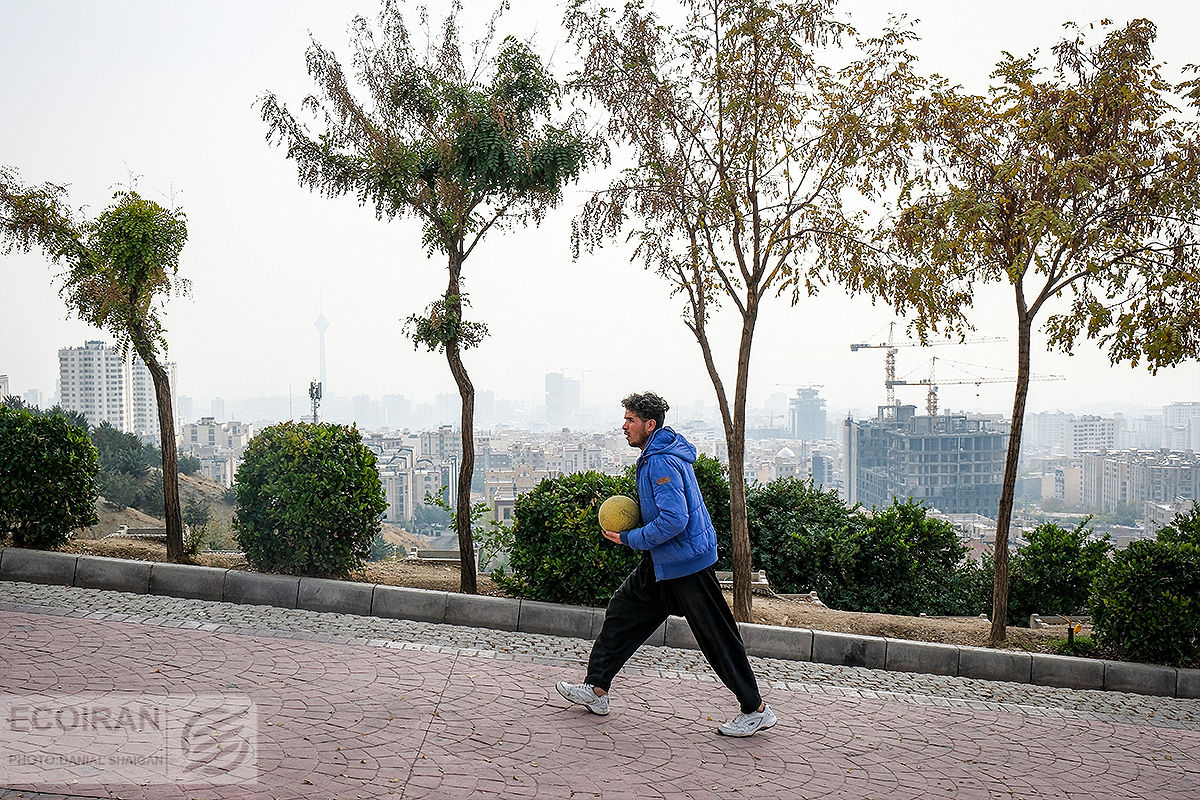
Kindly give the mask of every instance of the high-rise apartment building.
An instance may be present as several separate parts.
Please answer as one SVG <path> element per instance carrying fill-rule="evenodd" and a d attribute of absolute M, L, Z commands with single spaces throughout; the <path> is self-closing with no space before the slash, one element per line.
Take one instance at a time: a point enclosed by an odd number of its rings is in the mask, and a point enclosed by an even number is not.
<path fill-rule="evenodd" d="M 580 411 L 582 386 L 580 381 L 567 377 L 561 373 L 547 373 L 545 377 L 545 401 L 547 422 L 553 428 L 567 427 L 573 424 Z"/>
<path fill-rule="evenodd" d="M 917 416 L 915 406 L 880 407 L 877 419 L 862 421 L 846 420 L 846 467 L 847 500 L 851 503 L 882 507 L 889 505 L 893 497 L 923 500 L 929 507 L 948 514 L 971 513 L 994 517 L 999 504 L 1008 436 L 1007 428 L 1002 423 L 959 415 Z"/>
<path fill-rule="evenodd" d="M 60 404 L 65 409 L 82 413 L 92 427 L 107 422 L 119 430 L 147 438 L 159 435 L 156 395 L 149 369 L 135 354 L 124 360 L 114 348 L 101 341 L 87 341 L 83 347 L 67 347 L 59 350 L 60 372 Z M 170 384 L 175 385 L 175 365 L 169 362 L 166 367 Z"/>
<path fill-rule="evenodd" d="M 1083 506 L 1089 510 L 1112 511 L 1125 504 L 1133 504 L 1140 510 L 1145 502 L 1166 502 L 1178 499 L 1193 500 L 1200 498 L 1200 456 L 1192 452 L 1162 450 L 1152 451 L 1125 450 L 1088 453 L 1082 457 Z"/>
<path fill-rule="evenodd" d="M 1177 402 L 1163 407 L 1163 437 L 1162 446 L 1168 449 L 1185 450 L 1196 450 L 1193 433 L 1200 423 L 1200 402 Z"/>
<path fill-rule="evenodd" d="M 1117 447 L 1117 428 L 1115 419 L 1096 416 L 1085 416 L 1066 420 L 1063 424 L 1063 448 L 1067 458 L 1079 458 L 1084 452 L 1111 449 Z"/>
<path fill-rule="evenodd" d="M 826 439 L 826 404 L 824 399 L 820 397 L 817 389 L 812 387 L 798 388 L 795 396 L 788 399 L 790 430 L 792 438 L 814 441 Z"/>

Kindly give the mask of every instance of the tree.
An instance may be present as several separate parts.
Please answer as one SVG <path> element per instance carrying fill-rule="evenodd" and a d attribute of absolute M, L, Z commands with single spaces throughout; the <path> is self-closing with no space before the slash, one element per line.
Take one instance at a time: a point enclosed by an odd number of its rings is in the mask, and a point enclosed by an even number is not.
<path fill-rule="evenodd" d="M 379 19 L 383 33 L 379 41 L 361 16 L 353 21 L 356 75 L 369 94 L 370 105 L 358 100 L 337 57 L 314 40 L 306 52 L 308 71 L 321 93 L 303 101 L 325 129 L 315 137 L 273 93 L 261 99 L 262 118 L 269 126 L 268 140 L 287 145 L 287 157 L 296 161 L 301 184 L 330 197 L 352 194 L 363 204 L 372 204 L 379 220 L 414 216 L 421 220 L 427 253 L 440 252 L 447 258 L 448 285 L 442 296 L 427 307 L 426 316 L 411 315 L 405 329 L 416 345 L 444 353 L 461 397 L 462 458 L 456 495 L 457 531 L 462 565 L 461 592 L 477 592 L 470 510 L 471 479 L 474 472 L 474 389 L 461 353 L 478 345 L 487 334 L 486 325 L 464 319 L 463 265 L 487 232 L 495 228 L 536 223 L 560 200 L 563 184 L 579 176 L 593 149 L 574 116 L 560 127 L 545 122 L 556 106 L 559 87 L 526 43 L 505 37 L 493 56 L 490 51 L 500 10 L 491 19 L 484 38 L 475 48 L 481 59 L 469 71 L 462 58 L 458 20 L 462 2 L 455 2 L 442 27 L 442 40 L 422 50 L 414 46 L 396 0 L 385 0 Z"/>
<path fill-rule="evenodd" d="M 916 330 L 964 329 L 977 284 L 1004 282 L 1012 288 L 1017 332 L 1017 375 L 1004 479 L 997 515 L 991 642 L 1005 639 L 1009 567 L 1008 540 L 1029 378 L 1034 323 L 1047 307 L 1066 294 L 1071 302 L 1045 320 L 1049 348 L 1069 353 L 1080 338 L 1096 339 L 1113 363 L 1145 361 L 1151 372 L 1200 354 L 1200 281 L 1197 277 L 1197 203 L 1200 196 L 1200 153 L 1195 119 L 1182 113 L 1182 105 L 1200 102 L 1200 85 L 1194 82 L 1172 88 L 1161 76 L 1151 51 L 1156 26 L 1143 18 L 1107 32 L 1100 44 L 1088 45 L 1080 29 L 1053 48 L 1057 64 L 1048 72 L 1037 65 L 1037 53 L 1019 58 L 1007 53 L 992 75 L 995 83 L 987 96 L 970 96 L 941 81 L 915 107 L 911 125 L 924 142 L 926 166 L 913 174 L 887 235 L 897 254 L 920 267 L 902 274 L 885 293 L 902 313 L 913 309 Z M 938 287 L 944 302 L 915 309 L 908 303 L 930 286 Z"/>
<path fill-rule="evenodd" d="M 288 422 L 265 428 L 250 441 L 235 479 L 237 502 L 233 525 L 240 546 L 255 569 L 293 574 L 342 576 L 359 567 L 371 551 L 371 542 L 381 530 L 381 520 L 388 505 L 380 482 L 374 453 L 364 445 L 357 428 L 339 425 Z"/>
<path fill-rule="evenodd" d="M 587 60 L 573 87 L 608 111 L 608 134 L 635 162 L 588 202 L 576 221 L 575 246 L 595 247 L 625 231 L 637 246 L 633 254 L 667 281 L 672 294 L 684 297 L 684 322 L 697 341 L 720 408 L 728 450 L 735 618 L 750 619 L 750 553 L 744 469 L 746 409 L 752 346 L 762 304 L 774 295 L 789 294 L 793 305 L 830 279 L 838 279 L 851 291 L 875 286 L 866 276 L 879 255 L 866 241 L 863 216 L 843 204 L 846 195 L 876 196 L 890 176 L 903 169 L 903 132 L 893 114 L 913 80 L 905 47 L 912 33 L 892 28 L 876 39 L 855 42 L 861 56 L 837 72 L 817 63 L 817 50 L 856 33 L 830 17 L 835 0 L 684 0 L 685 23 L 669 26 L 639 3 L 629 2 L 620 16 L 587 0 L 576 0 L 566 16 L 567 29 Z M 710 318 L 722 303 L 734 306 L 740 322 L 735 375 L 728 389 L 709 330 Z"/>
<path fill-rule="evenodd" d="M 113 335 L 118 349 L 127 355 L 131 348 L 149 369 L 156 395 L 165 479 L 164 491 L 168 557 L 179 561 L 184 554 L 176 459 L 175 425 L 168 374 L 158 358 L 166 353 L 165 329 L 160 316 L 160 303 L 173 294 L 188 292 L 188 281 L 178 277 L 179 256 L 187 238 L 186 219 L 181 209 L 169 210 L 127 189 L 114 194 L 115 202 L 93 220 L 81 220 L 64 204 L 65 188 L 51 184 L 29 188 L 21 187 L 14 171 L 0 168 L 0 236 L 6 251 L 40 249 L 52 263 L 65 265 L 60 292 L 70 309 L 81 319 Z"/>
<path fill-rule="evenodd" d="M 95 505 L 98 492 L 96 451 L 83 430 L 70 424 L 64 416 L 54 414 L 42 415 L 26 410 L 16 410 L 0 403 L 0 539 L 11 533 L 15 547 L 55 548 L 65 543 L 72 529 L 97 524 Z"/>
<path fill-rule="evenodd" d="M 1157 531 L 1156 538 L 1161 541 L 1173 544 L 1190 544 L 1200 547 L 1200 502 L 1193 501 L 1192 506 L 1186 511 L 1179 512 L 1167 525 Z"/>
<path fill-rule="evenodd" d="M 189 527 L 189 536 L 185 544 L 185 548 L 189 553 L 194 555 L 201 547 L 208 535 L 209 527 L 213 521 L 213 515 L 211 505 L 199 497 L 192 497 L 183 507 L 182 515 L 184 523 Z"/>
<path fill-rule="evenodd" d="M 200 470 L 202 464 L 199 458 L 194 455 L 186 455 L 178 458 L 178 469 L 181 474 L 191 476 Z"/>

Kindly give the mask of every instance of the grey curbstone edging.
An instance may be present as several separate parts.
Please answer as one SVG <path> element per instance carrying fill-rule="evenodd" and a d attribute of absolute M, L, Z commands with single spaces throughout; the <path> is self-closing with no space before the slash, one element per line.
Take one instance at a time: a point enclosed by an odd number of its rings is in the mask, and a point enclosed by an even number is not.
<path fill-rule="evenodd" d="M 1190 669 L 1182 668 L 1177 670 L 1177 683 L 1174 694 L 1178 698 L 1200 699 L 1200 669 Z"/>
<path fill-rule="evenodd" d="M 594 609 L 588 607 L 574 606 L 527 600 L 519 600 L 517 631 L 523 632 L 586 639 L 591 638 L 594 617 Z"/>
<path fill-rule="evenodd" d="M 597 639 L 605 621 L 606 617 L 606 608 L 594 608 L 593 611 L 590 634 L 588 638 L 593 641 Z"/>
<path fill-rule="evenodd" d="M 853 666 L 880 669 L 886 669 L 886 648 L 887 640 L 882 637 L 866 636 L 813 630 L 812 661 L 843 666 Z"/>
<path fill-rule="evenodd" d="M 79 557 L 77 554 L 12 547 L 5 549 L 4 557 L 0 565 L 0 579 L 50 585 L 73 585 L 77 561 Z"/>
<path fill-rule="evenodd" d="M 223 600 L 226 577 L 230 570 L 225 568 L 169 563 L 154 563 L 151 569 L 149 587 L 150 594 L 219 602 Z"/>
<path fill-rule="evenodd" d="M 1032 653 L 1010 650 L 995 650 L 986 648 L 965 646 L 959 648 L 959 677 L 985 680 L 1024 683 L 1032 683 Z"/>
<path fill-rule="evenodd" d="M 1178 672 L 1174 667 L 1115 661 L 1104 661 L 1104 689 L 1109 690 L 1159 696 L 1175 694 L 1178 683 Z"/>
<path fill-rule="evenodd" d="M 296 607 L 312 611 L 350 614 L 370 616 L 372 608 L 372 600 L 375 586 L 370 584 L 318 578 L 301 577 L 299 583 Z"/>
<path fill-rule="evenodd" d="M 739 629 L 748 654 L 758 657 L 808 662 L 812 661 L 813 649 L 813 631 L 807 629 L 789 628 L 749 623 L 739 623 Z"/>
<path fill-rule="evenodd" d="M 141 594 L 148 593 L 153 562 L 115 558 L 81 555 L 77 561 L 73 585 L 82 588 L 110 590 Z"/>
<path fill-rule="evenodd" d="M 935 643 L 927 643 L 887 638 L 885 649 L 885 669 L 892 671 L 900 671 L 953 676 L 957 676 L 960 664 L 959 648 L 954 645 Z"/>
<path fill-rule="evenodd" d="M 669 616 L 665 623 L 664 646 L 673 648 L 682 649 L 698 650 L 699 646 L 695 636 L 686 619 L 676 616 Z"/>
<path fill-rule="evenodd" d="M 372 596 L 371 615 L 386 618 L 402 619 L 439 624 L 446 623 L 448 592 L 382 585 L 377 585 Z"/>
<path fill-rule="evenodd" d="M 140 561 L 0 546 L 0 580 L 64 585 L 205 600 L 296 608 L 595 639 L 604 623 L 605 609 L 562 605 L 516 599 L 257 573 L 206 566 Z M 942 644 L 743 623 L 739 627 L 749 656 L 936 674 L 1077 689 L 1101 689 L 1180 698 L 1200 699 L 1200 669 L 1177 669 L 1164 666 Z M 647 645 L 697 649 L 695 638 L 684 619 L 671 616 L 646 639 Z"/>
<path fill-rule="evenodd" d="M 247 572 L 231 569 L 225 577 L 223 601 L 233 603 L 255 605 L 264 605 L 285 608 L 297 608 L 300 577 Z"/>
<path fill-rule="evenodd" d="M 519 620 L 520 602 L 505 598 L 482 595 L 471 595 L 456 593 L 448 593 L 446 607 L 446 624 L 509 631 L 516 631 Z"/>
<path fill-rule="evenodd" d="M 1084 689 L 1104 689 L 1104 661 L 1041 653 L 1033 653 L 1032 657 L 1031 684 L 1061 688 Z"/>

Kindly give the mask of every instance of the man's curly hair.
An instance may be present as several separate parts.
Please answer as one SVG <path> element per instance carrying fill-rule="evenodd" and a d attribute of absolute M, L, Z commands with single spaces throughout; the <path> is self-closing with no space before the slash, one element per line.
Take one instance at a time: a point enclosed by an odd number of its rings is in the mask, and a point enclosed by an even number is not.
<path fill-rule="evenodd" d="M 669 409 L 668 403 L 660 396 L 651 392 L 630 394 L 622 400 L 622 405 L 626 410 L 631 411 L 643 420 L 655 420 L 657 429 L 663 427 L 666 414 Z"/>

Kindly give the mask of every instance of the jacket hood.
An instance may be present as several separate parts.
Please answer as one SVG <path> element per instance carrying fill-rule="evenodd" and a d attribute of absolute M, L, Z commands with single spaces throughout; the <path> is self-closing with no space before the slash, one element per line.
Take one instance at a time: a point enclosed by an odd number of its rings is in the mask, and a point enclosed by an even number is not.
<path fill-rule="evenodd" d="M 690 464 L 694 464 L 697 457 L 697 449 L 681 435 L 675 432 L 671 427 L 667 426 L 654 432 L 639 458 L 639 462 L 652 455 L 673 455 Z"/>

